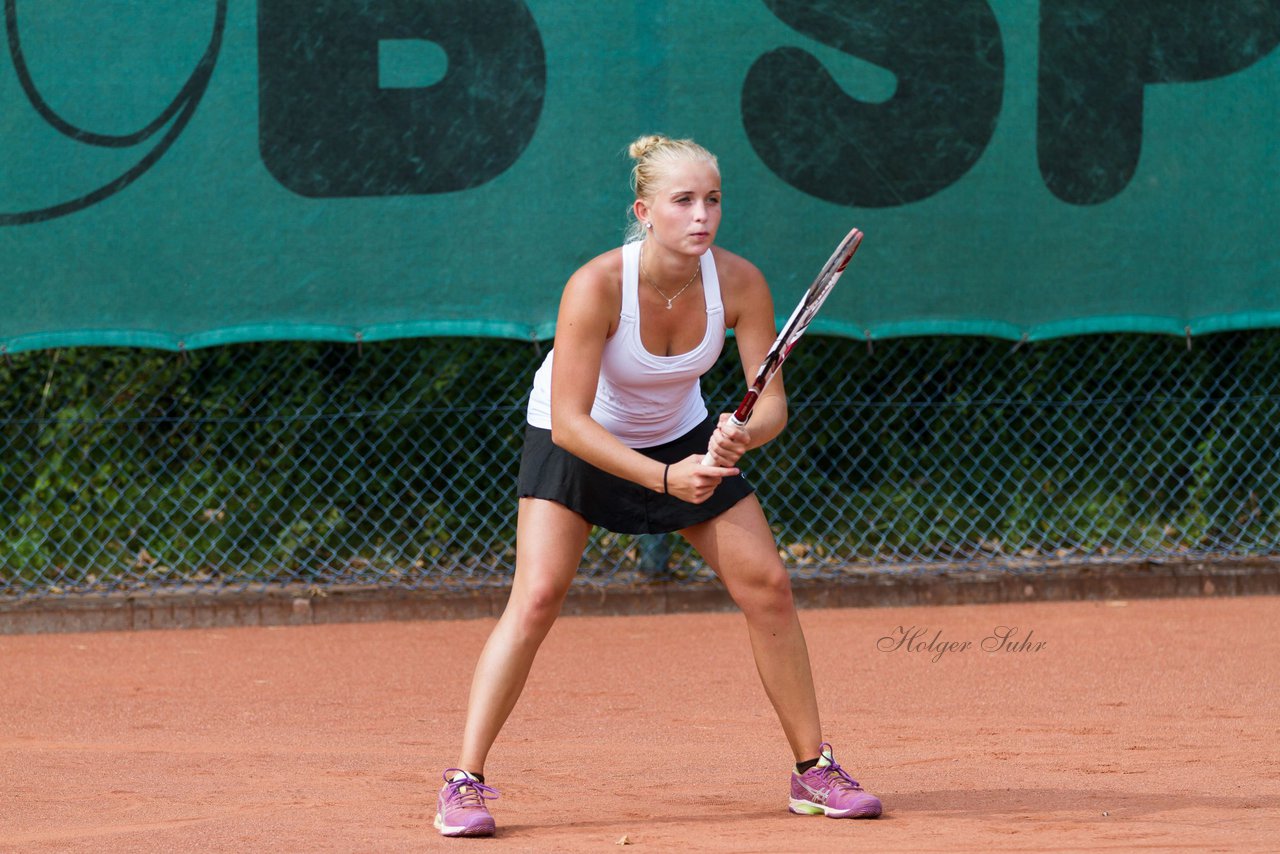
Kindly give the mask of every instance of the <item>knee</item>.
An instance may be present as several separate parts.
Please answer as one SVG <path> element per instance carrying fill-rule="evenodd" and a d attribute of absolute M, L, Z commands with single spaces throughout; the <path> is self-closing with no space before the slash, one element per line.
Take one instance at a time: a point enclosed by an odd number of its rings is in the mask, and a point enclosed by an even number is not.
<path fill-rule="evenodd" d="M 780 562 L 764 571 L 754 575 L 742 585 L 735 595 L 735 600 L 748 618 L 790 618 L 795 609 L 790 576 Z"/>
<path fill-rule="evenodd" d="M 538 585 L 522 591 L 509 601 L 505 614 L 513 620 L 517 629 L 522 636 L 541 638 L 548 632 L 560 613 L 566 590 L 550 585 Z"/>

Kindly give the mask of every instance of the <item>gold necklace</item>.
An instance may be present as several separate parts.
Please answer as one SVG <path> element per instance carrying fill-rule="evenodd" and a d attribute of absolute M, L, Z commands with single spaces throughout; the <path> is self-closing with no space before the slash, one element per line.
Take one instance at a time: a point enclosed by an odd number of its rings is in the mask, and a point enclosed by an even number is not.
<path fill-rule="evenodd" d="M 639 267 L 641 272 L 646 280 L 660 295 L 666 302 L 666 309 L 671 311 L 673 301 L 685 292 L 699 275 L 701 266 L 700 261 L 689 279 L 680 290 L 676 292 L 673 296 L 669 297 L 659 288 L 646 271 L 643 264 L 643 243 L 639 251 Z"/>

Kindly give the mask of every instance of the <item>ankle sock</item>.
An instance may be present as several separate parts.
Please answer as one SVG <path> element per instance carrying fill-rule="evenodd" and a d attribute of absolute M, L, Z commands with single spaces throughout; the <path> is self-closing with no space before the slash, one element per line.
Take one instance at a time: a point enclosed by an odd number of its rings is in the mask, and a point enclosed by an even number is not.
<path fill-rule="evenodd" d="M 816 766 L 819 762 L 819 758 L 815 758 L 804 762 L 797 763 L 796 768 L 796 773 L 802 775 L 809 770 Z"/>

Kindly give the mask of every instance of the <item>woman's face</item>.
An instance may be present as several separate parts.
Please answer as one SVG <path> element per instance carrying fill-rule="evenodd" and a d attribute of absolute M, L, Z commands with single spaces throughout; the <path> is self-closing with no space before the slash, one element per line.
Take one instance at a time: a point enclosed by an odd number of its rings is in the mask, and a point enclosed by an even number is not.
<path fill-rule="evenodd" d="M 712 245 L 719 227 L 721 216 L 721 198 L 720 177 L 716 167 L 707 161 L 687 160 L 672 165 L 659 183 L 651 199 L 635 201 L 637 218 L 653 224 L 648 236 L 666 249 L 684 254 L 701 255 Z"/>

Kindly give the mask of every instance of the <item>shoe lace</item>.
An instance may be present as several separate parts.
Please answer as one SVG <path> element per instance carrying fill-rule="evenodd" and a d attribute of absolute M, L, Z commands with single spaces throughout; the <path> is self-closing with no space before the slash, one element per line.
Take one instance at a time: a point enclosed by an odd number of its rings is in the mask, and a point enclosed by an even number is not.
<path fill-rule="evenodd" d="M 451 802 L 464 807 L 483 807 L 485 800 L 499 798 L 499 792 L 495 789 L 462 774 L 461 769 L 448 769 L 444 774 L 446 785 L 446 798 Z M 456 772 L 460 775 L 455 779 L 450 779 L 450 774 Z"/>
<path fill-rule="evenodd" d="M 840 788 L 858 791 L 862 791 L 860 784 L 855 780 L 837 763 L 832 758 L 829 765 L 814 768 L 831 788 Z"/>

